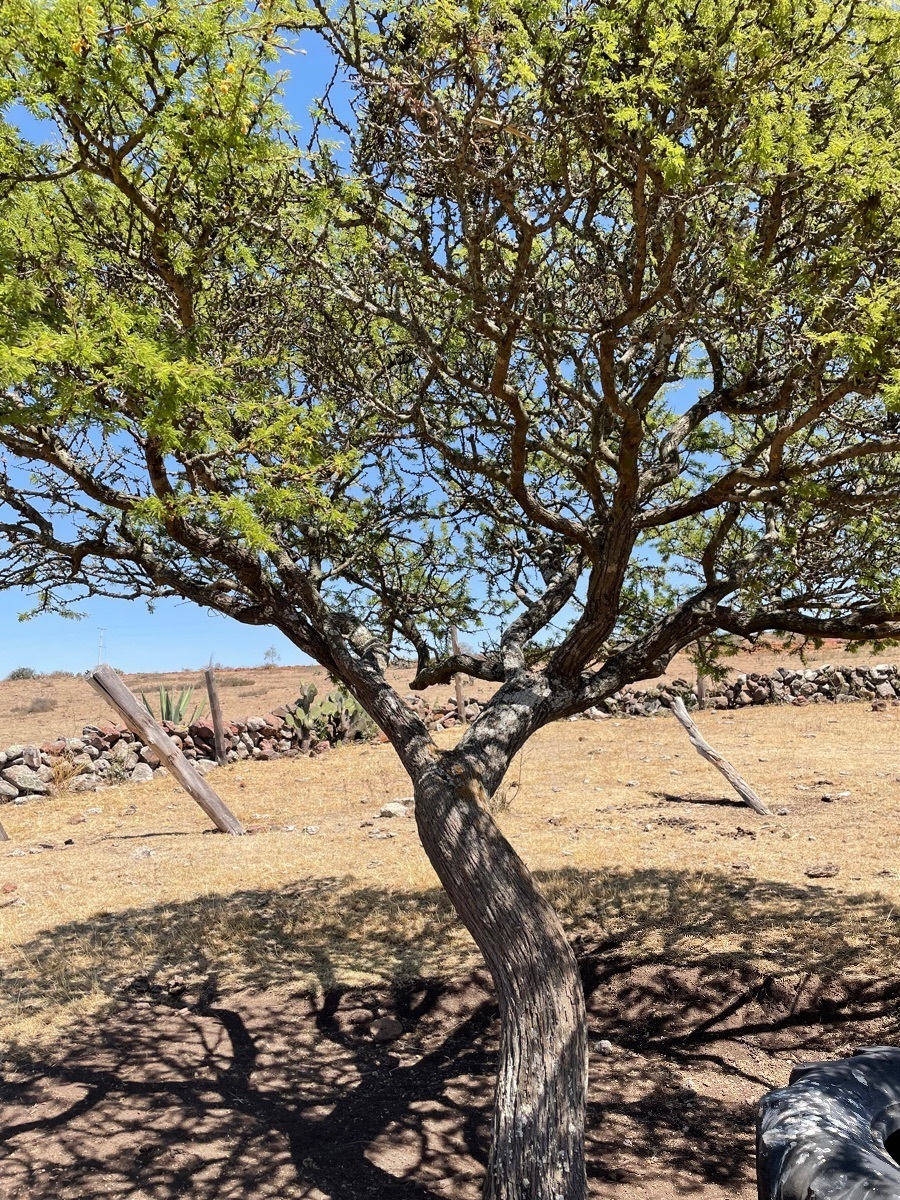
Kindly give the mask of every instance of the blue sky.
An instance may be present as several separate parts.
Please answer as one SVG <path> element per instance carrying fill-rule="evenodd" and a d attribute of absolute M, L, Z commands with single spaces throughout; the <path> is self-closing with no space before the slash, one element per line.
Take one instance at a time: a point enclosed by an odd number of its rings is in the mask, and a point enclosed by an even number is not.
<path fill-rule="evenodd" d="M 51 614 L 20 622 L 18 614 L 33 607 L 33 600 L 18 590 L 0 591 L 0 679 L 16 667 L 27 666 L 41 672 L 60 670 L 79 672 L 96 665 L 102 636 L 102 659 L 123 671 L 198 669 L 212 659 L 226 666 L 252 666 L 262 664 L 266 651 L 273 646 L 283 666 L 310 661 L 281 634 L 270 628 L 247 627 L 185 601 L 159 601 L 152 614 L 141 601 L 92 600 L 82 605 L 83 620 L 69 620 Z M 284 86 L 284 103 L 303 134 L 310 126 L 308 111 L 311 101 L 322 93 L 330 78 L 334 63 L 312 35 L 297 43 L 298 53 L 284 56 L 280 67 L 291 74 Z M 39 124 L 19 109 L 6 113 L 25 133 L 37 140 L 52 138 L 52 126 Z M 673 399 L 677 409 L 696 397 L 697 384 L 685 385 Z"/>
<path fill-rule="evenodd" d="M 261 664 L 268 647 L 274 647 L 283 666 L 310 661 L 280 633 L 269 628 L 248 627 L 184 601 L 160 601 L 151 614 L 142 602 L 97 599 L 83 605 L 84 618 L 78 621 L 48 615 L 21 622 L 18 614 L 32 607 L 33 601 L 19 590 L 0 591 L 0 679 L 18 666 L 27 666 L 41 672 L 60 670 L 79 672 L 96 665 L 101 633 L 104 641 L 103 660 L 124 671 L 197 669 L 212 659 L 227 666 L 251 666 Z M 330 76 L 333 64 L 313 37 L 297 44 L 307 52 L 285 55 L 281 68 L 292 73 L 285 87 L 284 103 L 301 130 L 309 127 L 308 109 L 311 100 L 322 92 Z M 52 126 L 41 126 L 20 110 L 6 114 L 27 136 L 46 139 L 52 137 Z"/>

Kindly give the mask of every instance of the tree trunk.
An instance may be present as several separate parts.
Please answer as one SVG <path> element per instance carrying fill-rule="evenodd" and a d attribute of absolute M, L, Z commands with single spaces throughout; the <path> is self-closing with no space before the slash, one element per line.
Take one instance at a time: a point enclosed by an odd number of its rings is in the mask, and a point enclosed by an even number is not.
<path fill-rule="evenodd" d="M 487 1200 L 585 1200 L 584 1128 L 587 1081 L 587 1037 L 585 1004 L 577 963 L 557 916 L 487 811 L 485 790 L 471 776 L 465 758 L 430 766 L 416 781 L 416 814 L 421 841 L 450 898 L 485 957 L 498 994 L 501 1021 L 500 1054 L 490 1153 L 484 1193 Z"/>

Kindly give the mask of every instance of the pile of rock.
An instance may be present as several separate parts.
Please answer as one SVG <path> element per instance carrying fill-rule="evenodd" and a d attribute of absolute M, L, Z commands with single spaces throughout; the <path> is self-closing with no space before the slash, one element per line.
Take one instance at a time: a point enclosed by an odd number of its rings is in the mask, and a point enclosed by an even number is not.
<path fill-rule="evenodd" d="M 45 795 L 55 790 L 88 791 L 125 782 L 144 782 L 166 773 L 155 750 L 145 745 L 129 729 L 111 723 L 84 726 L 81 738 L 59 738 L 37 746 L 14 745 L 0 753 L 0 801 L 20 801 L 30 796 Z M 233 762 L 250 759 L 263 761 L 301 753 L 301 732 L 285 720 L 286 709 L 264 715 L 225 723 L 226 761 Z M 204 774 L 216 765 L 214 730 L 210 720 L 201 720 L 186 726 L 163 723 L 165 730 L 188 759 Z M 302 753 L 318 754 L 331 749 L 331 742 L 317 741 Z"/>
<path fill-rule="evenodd" d="M 707 686 L 706 705 L 711 708 L 730 709 L 776 703 L 789 703 L 799 706 L 811 703 L 831 702 L 872 701 L 879 705 L 900 702 L 900 668 L 884 663 L 873 667 L 850 665 L 833 666 L 829 665 L 807 669 L 777 668 L 769 675 L 758 673 L 741 674 L 721 684 Z M 596 718 L 611 714 L 645 716 L 665 710 L 674 696 L 680 696 L 689 710 L 699 706 L 696 687 L 681 678 L 647 689 L 626 688 L 604 701 L 602 706 L 584 715 Z"/>
<path fill-rule="evenodd" d="M 451 728 L 462 724 L 455 695 L 450 697 L 445 702 L 432 705 L 421 694 L 410 694 L 405 697 L 406 702 L 424 720 L 429 729 Z M 464 701 L 464 710 L 466 723 L 472 723 L 482 712 L 484 705 L 472 696 Z"/>
<path fill-rule="evenodd" d="M 13 745 L 0 752 L 0 801 L 18 801 L 59 790 L 88 791 L 129 781 L 143 782 L 165 773 L 156 752 L 124 728 L 114 724 L 85 725 L 80 738 L 61 738 L 38 745 Z M 900 668 L 883 664 L 873 667 L 850 665 L 802 669 L 778 668 L 769 675 L 750 673 L 708 688 L 706 702 L 711 708 L 730 709 L 775 703 L 804 704 L 826 702 L 871 701 L 877 707 L 900 703 Z M 332 748 L 327 739 L 303 748 L 301 729 L 290 723 L 288 709 L 277 709 L 272 713 L 226 723 L 226 761 L 268 760 L 301 754 L 320 754 Z M 603 719 L 611 715 L 646 716 L 666 712 L 673 697 L 680 696 L 690 710 L 699 706 L 695 687 L 681 678 L 645 689 L 625 688 L 581 716 L 586 719 Z M 214 731 L 210 720 L 201 720 L 188 726 L 164 725 L 172 739 L 203 774 L 215 766 Z M 406 698 L 432 731 L 461 725 L 455 697 L 434 705 L 418 694 Z M 465 720 L 470 723 L 478 719 L 485 704 L 472 697 L 465 701 Z"/>

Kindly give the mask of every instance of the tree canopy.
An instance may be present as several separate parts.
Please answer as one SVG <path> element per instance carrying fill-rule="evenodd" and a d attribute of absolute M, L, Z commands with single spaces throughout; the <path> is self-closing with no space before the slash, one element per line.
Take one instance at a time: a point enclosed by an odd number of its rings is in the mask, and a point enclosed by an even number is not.
<path fill-rule="evenodd" d="M 456 666 L 499 682 L 526 659 L 570 680 L 683 612 L 684 637 L 775 628 L 811 634 L 889 634 L 900 602 L 896 570 L 898 291 L 896 16 L 890 5 L 446 4 L 338 9 L 200 3 L 99 5 L 11 0 L 1 95 L 55 124 L 43 146 L 3 125 L 3 440 L 6 447 L 6 579 L 38 594 L 38 607 L 69 607 L 80 594 L 183 595 L 244 620 L 276 624 L 315 658 L 331 657 L 293 575 L 340 616 L 345 639 L 351 611 L 377 643 L 418 653 L 421 682 L 447 678 Z M 279 103 L 277 58 L 290 29 L 315 27 L 334 57 L 337 83 L 323 101 L 309 145 L 299 144 Z M 448 664 L 442 636 L 449 621 L 471 626 L 491 612 L 503 633 L 485 656 Z"/>
<path fill-rule="evenodd" d="M 534 945 L 553 946 L 549 1010 L 577 1027 L 571 955 L 523 867 L 468 792 L 443 809 L 426 779 L 474 779 L 476 800 L 496 787 L 513 754 L 541 724 L 587 709 L 627 683 L 660 672 L 678 650 L 700 639 L 765 632 L 884 640 L 900 636 L 900 95 L 900 16 L 891 0 L 486 0 L 327 4 L 322 0 L 5 0 L 0 38 L 0 384 L 2 583 L 32 592 L 37 609 L 67 610 L 89 595 L 182 596 L 245 622 L 272 625 L 344 681 L 389 735 L 424 798 L 418 819 L 429 854 L 492 966 L 502 996 L 538 996 L 544 983 L 527 972 Z M 500 684 L 493 702 L 456 748 L 439 756 L 424 726 L 383 676 L 389 657 L 415 654 L 414 688 L 464 673 Z M 301 33 L 331 57 L 333 80 L 298 131 L 279 101 L 279 62 Z M 494 1195 L 502 1195 L 522 1144 L 511 1101 L 495 1120 Z M 552 1080 L 578 1074 L 584 1036 L 571 1035 L 532 1099 L 544 1113 Z M 569 1132 L 564 1185 L 534 1174 L 532 1196 L 581 1195 L 583 1176 Z M 483 623 L 482 653 L 448 654 L 446 628 Z M 20 106 L 50 126 L 43 143 L 18 131 Z M 507 1055 L 499 1089 L 513 1094 Z"/>

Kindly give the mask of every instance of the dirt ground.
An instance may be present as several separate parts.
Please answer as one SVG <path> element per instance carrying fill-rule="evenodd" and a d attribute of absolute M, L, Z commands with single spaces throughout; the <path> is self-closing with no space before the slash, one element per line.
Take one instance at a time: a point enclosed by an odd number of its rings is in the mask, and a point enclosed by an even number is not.
<path fill-rule="evenodd" d="M 496 1052 L 496 1012 L 478 957 L 437 885 L 409 820 L 379 818 L 379 805 L 410 790 L 391 749 L 352 747 L 315 760 L 234 765 L 209 777 L 223 798 L 256 833 L 240 840 L 207 833 L 204 815 L 167 780 L 3 808 L 11 843 L 0 851 L 0 998 L 4 1010 L 0 1193 L 2 1200 L 115 1197 L 119 1200 L 226 1200 L 477 1197 Z M 758 789 L 775 814 L 763 820 L 733 799 L 669 717 L 566 723 L 540 733 L 512 767 L 498 818 L 560 911 L 580 958 L 591 1017 L 591 1082 L 588 1147 L 591 1195 L 606 1200 L 753 1200 L 753 1110 L 763 1091 L 786 1082 L 792 1064 L 900 1037 L 899 707 L 878 714 L 863 704 L 700 714 L 703 732 Z M 386 1044 L 372 1038 L 372 1022 L 384 1014 L 399 1018 L 404 1032 Z"/>
<path fill-rule="evenodd" d="M 85 723 L 118 719 L 81 676 L 49 674 L 22 681 L 0 680 L 0 746 L 31 741 L 42 742 L 58 736 L 79 736 Z M 301 689 L 313 682 L 323 696 L 333 687 L 323 668 L 311 666 L 220 668 L 216 672 L 225 718 L 231 719 L 262 714 L 297 697 Z M 884 661 L 884 654 L 874 654 L 866 648 L 852 653 L 841 643 L 832 641 L 819 649 L 805 652 L 802 664 L 799 658 L 764 644 L 747 648 L 724 662 L 730 673 L 771 671 L 777 665 L 801 666 L 858 662 L 868 664 Z M 137 694 L 144 691 L 156 710 L 159 686 L 179 691 L 190 686 L 194 689 L 190 709 L 207 701 L 202 670 L 124 675 L 125 682 Z M 696 671 L 684 654 L 677 655 L 663 678 L 695 679 Z M 482 701 L 494 693 L 495 685 L 479 681 L 466 681 L 465 695 Z M 415 671 L 410 667 L 390 670 L 388 679 L 404 695 Z M 421 693 L 432 703 L 456 699 L 450 687 L 435 687 Z"/>

